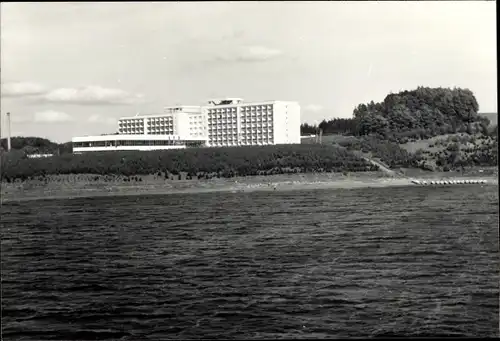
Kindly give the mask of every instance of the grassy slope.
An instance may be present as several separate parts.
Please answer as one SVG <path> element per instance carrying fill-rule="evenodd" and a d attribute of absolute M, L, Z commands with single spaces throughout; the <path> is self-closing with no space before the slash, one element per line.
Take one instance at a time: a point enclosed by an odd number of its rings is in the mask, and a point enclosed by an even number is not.
<path fill-rule="evenodd" d="M 400 147 L 411 153 L 415 153 L 420 150 L 425 151 L 424 157 L 426 157 L 427 163 L 435 166 L 435 159 L 431 154 L 439 154 L 444 152 L 449 145 L 455 143 L 452 139 L 456 137 L 465 139 L 469 136 L 464 133 L 458 133 L 456 134 L 449 134 L 436 136 L 428 139 L 414 141 L 403 144 L 400 144 Z M 336 144 L 344 141 L 355 140 L 358 138 L 353 136 L 333 135 L 326 135 L 322 137 L 322 144 Z M 465 141 L 459 141 L 460 149 L 469 148 L 473 148 L 476 146 L 486 145 L 487 143 L 491 143 L 491 140 L 485 140 L 477 139 L 478 136 L 473 136 L 475 142 Z M 355 154 L 368 158 L 370 158 L 386 166 L 381 160 L 375 157 L 370 153 L 364 153 L 359 151 Z M 316 143 L 316 138 L 307 138 L 302 140 L 302 144 L 312 144 Z M 462 155 L 465 155 L 465 152 L 461 151 Z"/>
<path fill-rule="evenodd" d="M 337 172 L 349 171 L 353 172 L 373 170 L 373 166 L 346 149 L 331 145 L 284 145 L 253 147 L 212 148 L 191 148 L 183 150 L 136 152 L 91 153 L 79 155 L 62 155 L 47 159 L 27 159 L 20 153 L 2 156 L 4 167 L 2 176 L 8 180 L 18 178 L 23 179 L 33 177 L 45 176 L 51 174 L 81 174 L 85 173 L 102 174 L 141 175 L 167 173 L 175 175 L 179 172 L 188 172 L 197 177 L 210 177 L 219 176 L 224 177 L 287 173 L 332 171 Z"/>
<path fill-rule="evenodd" d="M 488 144 L 492 143 L 492 139 L 479 139 L 480 135 L 470 136 L 464 133 L 459 133 L 455 134 L 449 134 L 437 136 L 433 138 L 400 144 L 401 147 L 411 153 L 415 153 L 420 150 L 425 151 L 424 155 L 427 163 L 435 165 L 435 159 L 430 155 L 444 153 L 448 146 L 455 143 L 458 139 L 458 143 L 461 149 L 460 154 L 464 157 L 470 153 L 464 150 L 471 148 L 487 146 Z"/>

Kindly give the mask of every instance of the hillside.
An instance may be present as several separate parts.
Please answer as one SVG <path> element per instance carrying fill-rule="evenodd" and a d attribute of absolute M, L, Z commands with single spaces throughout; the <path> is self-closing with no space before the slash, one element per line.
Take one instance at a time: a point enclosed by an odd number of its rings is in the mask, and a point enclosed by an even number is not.
<path fill-rule="evenodd" d="M 496 136 L 478 135 L 470 135 L 462 133 L 438 136 L 429 139 L 411 142 L 401 145 L 401 147 L 417 156 L 421 161 L 419 165 L 425 169 L 458 170 L 473 166 L 486 167 L 498 165 L 498 144 Z"/>
<path fill-rule="evenodd" d="M 49 139 L 37 137 L 21 137 L 17 136 L 11 138 L 11 147 L 13 151 L 22 151 L 28 154 L 59 154 L 72 153 L 72 147 L 71 142 L 64 143 L 60 144 L 49 140 Z M 7 138 L 0 139 L 0 150 L 7 150 Z"/>
<path fill-rule="evenodd" d="M 22 151 L 15 151 L 1 154 L 1 178 L 7 181 L 43 177 L 54 174 L 80 174 L 121 175 L 125 176 L 158 174 L 167 177 L 175 176 L 182 172 L 188 173 L 188 178 L 202 178 L 265 175 L 292 173 L 333 172 L 339 173 L 346 171 L 357 172 L 374 171 L 378 168 L 352 152 L 338 146 L 326 145 L 275 145 L 277 146 L 247 147 L 204 148 L 193 148 L 178 150 L 139 152 L 99 152 L 75 155 L 71 154 L 56 156 L 50 158 L 30 159 Z"/>
<path fill-rule="evenodd" d="M 348 122 L 340 119 L 320 122 L 319 127 L 304 126 L 309 132 L 321 128 L 326 135 L 321 139 L 323 144 L 337 144 L 366 157 L 380 161 L 394 168 L 418 168 L 437 171 L 462 170 L 467 167 L 485 166 L 497 166 L 498 162 L 497 158 L 498 144 L 497 125 L 492 123 L 489 117 L 496 119 L 496 114 L 487 114 L 487 117 L 478 113 L 479 106 L 472 92 L 467 89 L 422 88 L 388 95 L 383 102 L 377 103 L 360 104 L 354 110 L 352 119 Z M 303 143 L 315 143 L 313 138 L 303 139 Z"/>

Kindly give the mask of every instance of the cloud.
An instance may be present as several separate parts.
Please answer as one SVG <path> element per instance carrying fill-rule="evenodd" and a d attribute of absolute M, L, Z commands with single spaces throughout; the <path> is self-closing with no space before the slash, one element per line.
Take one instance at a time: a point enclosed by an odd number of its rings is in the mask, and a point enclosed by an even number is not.
<path fill-rule="evenodd" d="M 37 83 L 29 82 L 10 82 L 1 84 L 1 97 L 20 97 L 41 95 L 46 91 L 45 87 Z"/>
<path fill-rule="evenodd" d="M 51 110 L 47 110 L 47 111 L 36 112 L 34 115 L 34 121 L 38 123 L 51 123 L 68 122 L 73 121 L 73 118 L 69 115 L 67 113 L 56 111 Z"/>
<path fill-rule="evenodd" d="M 316 112 L 318 112 L 322 110 L 324 108 L 320 105 L 316 104 L 308 104 L 310 105 L 306 105 L 304 108 L 305 111 Z"/>
<path fill-rule="evenodd" d="M 275 58 L 281 55 L 282 51 L 275 49 L 265 47 L 261 46 L 252 46 L 245 48 L 239 58 L 243 61 L 263 61 Z"/>
<path fill-rule="evenodd" d="M 133 94 L 123 90 L 98 86 L 72 87 L 51 89 L 39 84 L 31 82 L 14 82 L 2 84 L 1 93 L 2 97 L 26 97 L 40 102 L 73 104 L 86 105 L 124 105 L 145 103 L 143 94 Z"/>
<path fill-rule="evenodd" d="M 224 55 L 219 55 L 216 59 L 217 61 L 230 62 L 262 62 L 270 60 L 279 57 L 284 53 L 281 50 L 270 48 L 263 46 L 246 46 L 234 51 L 223 49 L 221 50 Z"/>
<path fill-rule="evenodd" d="M 109 117 L 104 117 L 100 115 L 94 114 L 95 115 L 91 115 L 88 119 L 88 122 L 93 123 L 104 124 L 108 125 L 112 125 L 116 124 L 117 120 L 113 118 Z"/>
<path fill-rule="evenodd" d="M 86 86 L 88 87 L 72 88 L 61 88 L 50 91 L 43 95 L 41 99 L 48 102 L 57 103 L 79 104 L 86 105 L 104 104 L 119 105 L 136 104 L 144 102 L 144 96 L 140 94 L 132 94 L 123 90 L 110 88 L 106 88 L 99 86 Z"/>

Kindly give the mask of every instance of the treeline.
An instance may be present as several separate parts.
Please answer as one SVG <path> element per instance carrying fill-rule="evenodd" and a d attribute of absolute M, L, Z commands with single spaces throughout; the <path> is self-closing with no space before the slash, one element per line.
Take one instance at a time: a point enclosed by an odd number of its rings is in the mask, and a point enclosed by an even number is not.
<path fill-rule="evenodd" d="M 72 143 L 68 142 L 59 144 L 49 140 L 45 138 L 35 137 L 21 137 L 17 136 L 11 138 L 11 149 L 14 150 L 22 151 L 27 154 L 61 154 L 72 153 Z M 7 150 L 8 146 L 7 140 L 8 139 L 4 138 L 0 140 L 0 149 Z"/>
<path fill-rule="evenodd" d="M 109 152 L 77 154 L 65 154 L 48 158 L 30 159 L 20 152 L 2 153 L 2 159 L 1 178 L 9 181 L 15 179 L 26 179 L 54 174 L 78 174 L 121 175 L 126 176 L 156 174 L 178 174 L 182 172 L 187 172 L 189 176 L 201 178 L 261 175 L 307 172 L 351 172 L 374 171 L 379 169 L 350 151 L 335 146 L 315 145 L 276 145 L 278 146 L 210 148 L 194 148 L 180 150 L 137 152 Z"/>
<path fill-rule="evenodd" d="M 332 134 L 337 134 L 350 135 L 354 134 L 356 126 L 356 121 L 351 118 L 336 118 L 329 120 L 324 120 L 316 126 L 305 123 L 301 125 L 301 134 L 303 135 L 318 134 L 318 128 L 323 130 L 322 131 L 324 135 Z"/>
<path fill-rule="evenodd" d="M 323 120 L 318 126 L 306 124 L 301 125 L 302 134 L 313 134 L 318 132 L 318 128 L 322 129 L 324 134 L 337 134 L 363 136 L 370 135 L 395 142 L 405 143 L 409 138 L 425 139 L 444 134 L 464 132 L 471 134 L 478 133 L 485 135 L 496 134 L 496 127 L 494 133 L 489 126 L 491 121 L 478 113 L 479 105 L 472 91 L 468 89 L 454 88 L 439 88 L 419 87 L 410 91 L 403 91 L 396 94 L 390 94 L 381 102 L 377 103 L 373 102 L 358 105 L 353 112 L 353 118 L 340 118 L 329 120 Z"/>
<path fill-rule="evenodd" d="M 394 139 L 402 144 L 410 138 L 419 138 L 423 139 L 450 133 L 466 132 L 470 134 L 477 133 L 488 134 L 489 119 L 478 114 L 479 106 L 474 94 L 470 90 L 457 88 L 453 89 L 420 87 L 415 90 L 402 92 L 388 95 L 383 102 L 377 103 L 371 102 L 367 104 L 361 104 L 354 109 L 353 116 L 356 123 L 356 135 L 373 135 L 387 139 Z"/>

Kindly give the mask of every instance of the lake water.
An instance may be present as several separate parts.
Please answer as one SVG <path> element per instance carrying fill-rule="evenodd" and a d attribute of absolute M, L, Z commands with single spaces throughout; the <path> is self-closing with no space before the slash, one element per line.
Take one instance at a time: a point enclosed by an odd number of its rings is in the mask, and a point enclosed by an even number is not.
<path fill-rule="evenodd" d="M 215 338 L 299 338 L 402 335 L 409 336 L 499 336 L 499 279 L 498 186 L 455 186 L 444 188 L 406 187 L 236 193 L 217 193 L 88 198 L 68 200 L 44 200 L 4 203 L 2 210 L 2 262 L 3 306 L 2 327 L 4 340 L 149 340 Z"/>

